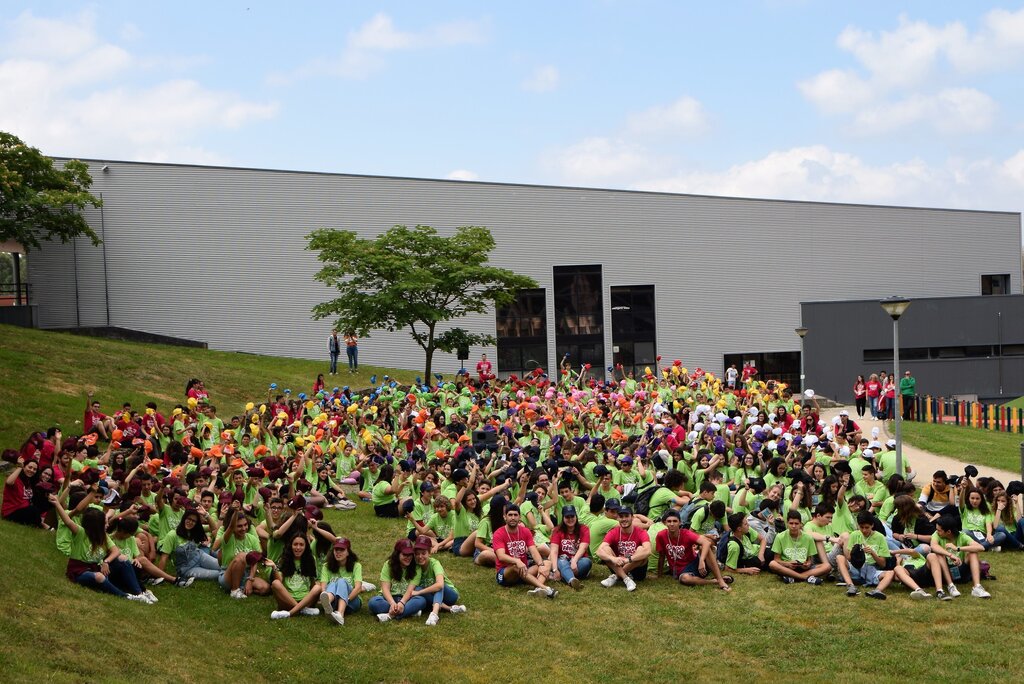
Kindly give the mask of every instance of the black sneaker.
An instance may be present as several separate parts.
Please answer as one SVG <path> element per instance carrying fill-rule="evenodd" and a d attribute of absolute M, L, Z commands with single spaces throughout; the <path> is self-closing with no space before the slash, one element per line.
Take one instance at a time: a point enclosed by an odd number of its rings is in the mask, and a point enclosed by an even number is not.
<path fill-rule="evenodd" d="M 807 579 L 807 583 L 813 585 L 817 586 L 823 584 L 822 578 L 816 576 L 812 576 Z"/>
<path fill-rule="evenodd" d="M 854 597 L 858 595 L 859 591 L 855 585 L 849 585 L 846 593 L 848 597 Z"/>
<path fill-rule="evenodd" d="M 797 581 L 794 578 L 786 576 L 779 576 L 781 577 L 781 581 L 786 584 L 793 584 Z"/>
<path fill-rule="evenodd" d="M 886 600 L 886 595 L 882 592 L 877 590 L 873 590 L 866 593 L 866 596 L 874 599 L 881 600 Z"/>

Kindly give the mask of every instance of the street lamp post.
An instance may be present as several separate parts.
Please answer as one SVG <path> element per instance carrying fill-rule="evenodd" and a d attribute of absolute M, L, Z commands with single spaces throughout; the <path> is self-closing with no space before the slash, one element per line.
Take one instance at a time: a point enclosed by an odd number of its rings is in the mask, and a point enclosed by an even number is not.
<path fill-rule="evenodd" d="M 893 321 L 894 369 L 895 382 L 899 383 L 900 376 L 899 357 L 899 320 L 910 304 L 910 299 L 894 296 L 881 300 L 879 303 Z M 894 399 L 894 412 L 896 451 L 896 473 L 902 477 L 904 474 L 902 454 L 902 437 L 901 433 L 902 413 L 899 402 L 903 400 L 897 383 Z"/>
<path fill-rule="evenodd" d="M 808 332 L 808 328 L 802 326 L 795 329 L 795 333 L 799 336 L 801 341 L 800 356 L 800 392 L 803 393 L 805 389 L 805 369 L 804 338 Z"/>

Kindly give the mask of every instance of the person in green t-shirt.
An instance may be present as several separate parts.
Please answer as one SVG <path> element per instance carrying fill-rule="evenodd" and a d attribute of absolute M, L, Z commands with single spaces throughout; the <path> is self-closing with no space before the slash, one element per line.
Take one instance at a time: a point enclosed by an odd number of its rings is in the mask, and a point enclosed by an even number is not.
<path fill-rule="evenodd" d="M 439 620 L 439 612 L 443 609 L 455 614 L 467 612 L 466 606 L 459 604 L 459 593 L 444 570 L 439 560 L 430 556 L 433 543 L 430 537 L 421 534 L 414 542 L 414 561 L 417 567 L 417 573 L 413 581 L 415 587 L 410 595 L 411 598 L 422 597 L 431 604 L 431 611 L 426 620 L 426 626 L 435 626 Z"/>
<path fill-rule="evenodd" d="M 973 584 L 971 595 L 977 598 L 990 598 L 990 594 L 981 586 L 981 572 L 979 555 L 985 548 L 962 532 L 962 523 L 956 515 L 944 514 L 936 522 L 936 530 L 931 539 L 931 552 L 928 556 L 928 562 L 936 589 L 936 597 L 942 600 L 948 600 L 961 595 L 955 584 L 967 580 L 963 572 L 963 566 L 966 561 L 970 572 L 970 579 Z M 942 590 L 944 582 L 948 590 L 948 594 Z"/>
<path fill-rule="evenodd" d="M 415 587 L 414 581 L 419 571 L 414 561 L 414 543 L 407 538 L 401 538 L 396 542 L 390 557 L 384 564 L 380 573 L 381 586 L 378 595 L 370 599 L 367 609 L 382 623 L 410 617 L 427 608 L 427 600 L 422 596 L 411 597 Z"/>
<path fill-rule="evenodd" d="M 762 569 L 766 567 L 770 552 L 767 548 L 766 538 L 751 527 L 744 512 L 737 512 L 728 517 L 730 532 L 727 544 L 725 566 L 727 570 L 731 570 L 741 574 L 755 575 L 760 573 Z"/>
<path fill-rule="evenodd" d="M 784 583 L 792 584 L 798 581 L 805 581 L 813 585 L 819 585 L 823 583 L 822 577 L 830 572 L 831 568 L 826 558 L 821 557 L 811 536 L 803 532 L 803 521 L 798 510 L 790 510 L 786 515 L 787 531 L 777 534 L 771 547 L 774 557 L 769 564 L 769 569 L 779 575 Z"/>
<path fill-rule="evenodd" d="M 182 588 L 190 586 L 194 580 L 190 577 L 183 577 L 180 583 L 177 577 L 163 570 L 140 552 L 136 539 L 139 528 L 139 520 L 133 513 L 132 509 L 128 509 L 115 519 L 111 539 L 121 552 L 119 559 L 132 564 L 137 577 L 141 582 L 147 579 L 156 580 L 156 583 L 168 581 Z M 143 591 L 151 601 L 155 602 L 156 598 L 149 589 Z"/>
<path fill-rule="evenodd" d="M 338 625 L 344 625 L 345 615 L 357 612 L 363 603 L 359 595 L 363 589 L 362 566 L 358 561 L 358 557 L 351 549 L 351 542 L 346 538 L 337 538 L 332 545 L 331 551 L 319 568 L 318 579 L 322 589 L 318 600 L 325 616 Z"/>
<path fill-rule="evenodd" d="M 857 514 L 858 529 L 849 535 L 844 550 L 844 555 L 838 558 L 837 567 L 847 589 L 847 596 L 852 597 L 858 594 L 857 584 L 876 587 L 865 594 L 870 598 L 885 600 L 884 591 L 894 578 L 894 571 L 886 569 L 888 560 L 891 555 L 885 535 L 875 530 L 876 517 L 868 509 Z M 858 560 L 863 552 L 863 561 Z"/>
<path fill-rule="evenodd" d="M 228 590 L 232 598 L 243 599 L 252 593 L 269 593 L 269 586 L 264 587 L 263 582 L 252 576 L 251 565 L 246 560 L 248 552 L 262 552 L 261 540 L 258 532 L 252 529 L 250 520 L 241 509 L 231 508 L 225 520 L 222 535 L 214 542 L 213 550 L 218 552 L 222 571 L 218 581 L 223 589 Z"/>
<path fill-rule="evenodd" d="M 434 552 L 451 551 L 454 541 L 454 532 L 457 521 L 457 515 L 451 511 L 451 502 L 445 495 L 439 495 L 434 500 L 434 512 L 425 523 L 425 530 L 428 535 L 432 535 L 435 540 Z"/>
<path fill-rule="evenodd" d="M 278 568 L 279 572 L 271 584 L 271 589 L 278 606 L 271 614 L 271 619 L 285 619 L 299 614 L 312 616 L 319 615 L 319 611 L 314 605 L 320 597 L 321 589 L 318 579 L 318 570 L 313 552 L 305 536 L 301 534 L 295 534 L 286 546 Z"/>

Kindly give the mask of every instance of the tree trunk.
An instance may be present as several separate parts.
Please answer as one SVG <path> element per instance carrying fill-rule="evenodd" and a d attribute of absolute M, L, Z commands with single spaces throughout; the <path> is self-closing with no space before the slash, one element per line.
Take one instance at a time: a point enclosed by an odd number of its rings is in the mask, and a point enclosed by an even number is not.
<path fill-rule="evenodd" d="M 426 386 L 432 386 L 432 359 L 435 351 L 434 342 L 434 324 L 428 325 L 428 337 L 425 352 L 425 367 L 423 381 Z"/>

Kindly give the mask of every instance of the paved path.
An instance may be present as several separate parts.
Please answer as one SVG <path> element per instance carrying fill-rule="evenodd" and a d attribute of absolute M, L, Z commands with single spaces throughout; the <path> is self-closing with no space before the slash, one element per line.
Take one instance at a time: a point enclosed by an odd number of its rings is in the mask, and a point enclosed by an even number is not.
<path fill-rule="evenodd" d="M 932 473 L 938 470 L 944 470 L 949 474 L 962 474 L 966 463 L 953 458 L 937 455 L 904 442 L 902 451 L 905 459 L 909 461 L 915 474 L 915 482 L 920 487 L 930 481 Z M 884 442 L 895 435 L 888 432 L 885 421 L 874 420 L 867 414 L 863 419 L 857 416 L 854 406 L 823 409 L 821 416 L 828 423 L 844 408 L 849 412 L 851 417 L 861 429 L 863 435 L 870 440 L 873 427 L 880 428 L 879 441 Z M 1020 474 L 1004 470 L 978 465 L 979 476 L 997 477 L 1005 486 L 1009 481 L 1021 479 Z M 966 427 L 960 429 L 975 429 Z"/>

